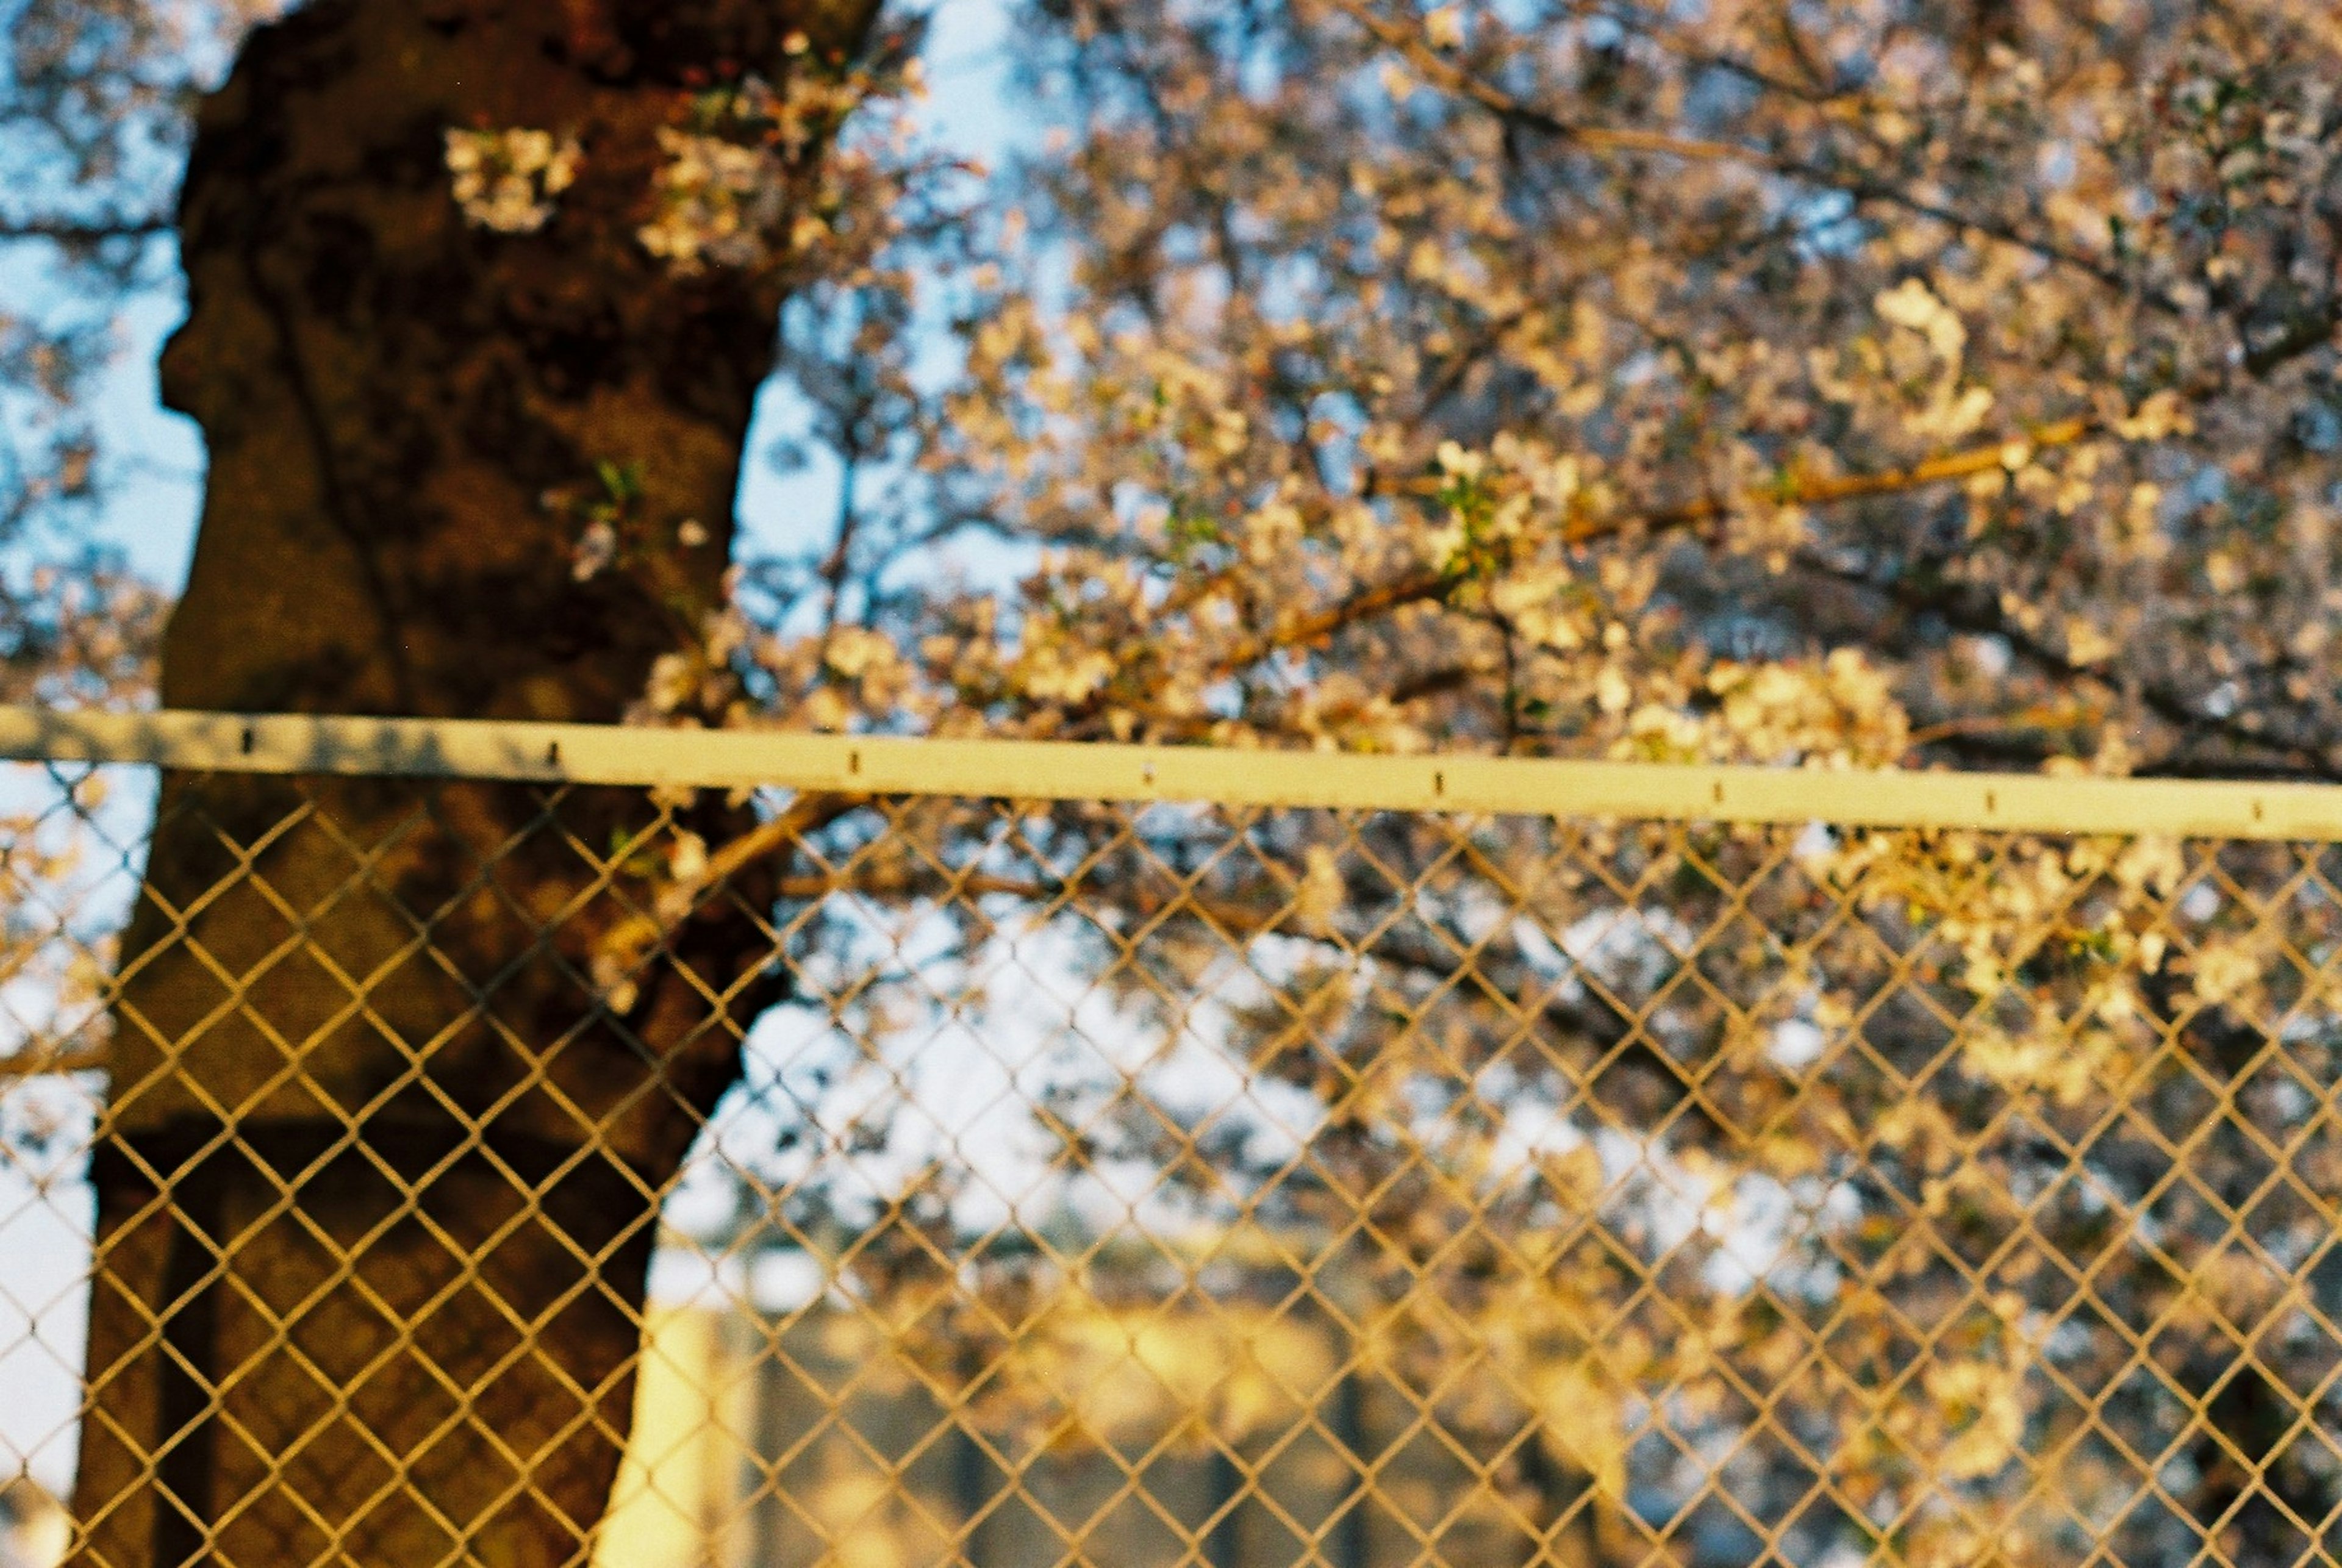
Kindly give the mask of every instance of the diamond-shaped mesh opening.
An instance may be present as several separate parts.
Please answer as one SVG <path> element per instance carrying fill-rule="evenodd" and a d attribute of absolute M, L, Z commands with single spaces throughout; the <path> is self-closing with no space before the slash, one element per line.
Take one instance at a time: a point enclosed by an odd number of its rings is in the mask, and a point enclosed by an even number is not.
<path fill-rule="evenodd" d="M 548 787 L 474 781 L 188 776 L 64 766 L 18 768 L 0 800 L 0 1563 L 135 1568 L 305 1563 L 1194 1567 L 2335 1563 L 2341 1549 L 2342 864 L 2326 846 L 1194 806 Z"/>

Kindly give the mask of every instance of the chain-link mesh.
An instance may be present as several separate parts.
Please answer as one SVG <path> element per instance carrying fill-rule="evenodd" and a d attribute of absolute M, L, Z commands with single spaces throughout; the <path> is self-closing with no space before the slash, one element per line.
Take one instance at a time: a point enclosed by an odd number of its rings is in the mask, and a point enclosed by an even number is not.
<path fill-rule="evenodd" d="M 2342 850 L 2306 844 L 1294 810 L 190 775 L 54 765 L 7 780 L 0 1010 L 0 1563 L 137 1568 L 308 1563 L 1200 1568 L 2337 1563 L 2341 1561 L 2342 1193 Z"/>

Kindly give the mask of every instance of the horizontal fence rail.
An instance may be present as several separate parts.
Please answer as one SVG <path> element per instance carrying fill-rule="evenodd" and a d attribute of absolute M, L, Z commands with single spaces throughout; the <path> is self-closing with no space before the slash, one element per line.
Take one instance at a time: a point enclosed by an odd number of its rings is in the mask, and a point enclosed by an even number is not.
<path fill-rule="evenodd" d="M 0 706 L 0 759 L 151 764 L 229 773 L 453 777 L 558 783 L 734 788 L 772 786 L 834 792 L 1047 800 L 1181 801 L 1236 805 L 1487 813 L 1595 818 L 1993 829 L 2063 834 L 2118 834 L 2342 842 L 2342 785 L 1587 762 L 1455 755 L 1372 755 L 998 740 L 939 739 L 505 722 L 179 713 L 105 714 Z"/>
<path fill-rule="evenodd" d="M 292 716 L 1 711 L 0 1568 L 1803 1568 L 2342 1563 L 2342 792 L 2297 787 L 1355 756 Z"/>

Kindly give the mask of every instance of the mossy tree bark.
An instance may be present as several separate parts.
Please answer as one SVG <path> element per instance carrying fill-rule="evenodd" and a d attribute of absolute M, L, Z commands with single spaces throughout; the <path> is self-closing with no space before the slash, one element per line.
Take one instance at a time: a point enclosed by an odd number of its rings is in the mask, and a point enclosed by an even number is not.
<path fill-rule="evenodd" d="M 738 883 L 702 904 L 613 1010 L 589 980 L 597 939 L 640 902 L 611 844 L 662 829 L 661 815 L 633 792 L 544 793 L 513 784 L 168 777 L 123 963 L 109 1126 L 94 1165 L 101 1202 L 86 1413 L 76 1499 L 83 1562 L 127 1568 L 189 1563 L 552 1564 L 579 1561 L 607 1497 L 631 1413 L 631 1369 L 657 1199 L 736 1068 L 740 1031 L 776 988 L 761 891 Z M 782 285 L 754 269 L 676 276 L 638 243 L 669 125 L 704 74 L 836 69 L 866 45 L 869 0 L 323 0 L 255 35 L 201 117 L 181 210 L 191 315 L 164 359 L 165 398 L 202 424 L 212 463 L 193 576 L 166 636 L 162 695 L 172 707 L 615 721 L 720 594 L 743 441 L 775 333 Z M 583 163 L 540 231 L 505 234 L 470 224 L 450 193 L 447 129 L 534 127 L 577 139 Z M 618 562 L 582 580 L 571 565 L 582 519 L 558 497 L 593 495 L 602 464 L 633 470 Z M 682 814 L 710 837 L 731 824 L 712 805 Z"/>

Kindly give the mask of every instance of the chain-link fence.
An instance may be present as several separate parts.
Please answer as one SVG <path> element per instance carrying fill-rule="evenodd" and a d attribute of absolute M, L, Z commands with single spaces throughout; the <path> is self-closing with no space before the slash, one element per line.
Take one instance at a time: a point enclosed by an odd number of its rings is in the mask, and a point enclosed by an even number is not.
<path fill-rule="evenodd" d="M 2342 1562 L 2342 806 L 2320 790 L 1226 754 L 181 716 L 81 721 L 0 714 L 6 777 L 0 1108 L 0 1562 L 118 1568 L 349 1563 L 1197 1568 L 2313 1563 Z"/>

